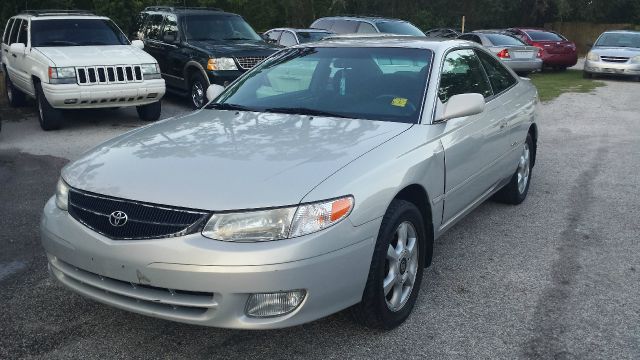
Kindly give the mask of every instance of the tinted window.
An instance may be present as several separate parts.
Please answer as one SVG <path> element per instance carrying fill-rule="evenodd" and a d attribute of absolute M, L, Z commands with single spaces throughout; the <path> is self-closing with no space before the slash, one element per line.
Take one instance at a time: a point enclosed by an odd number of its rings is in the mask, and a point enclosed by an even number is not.
<path fill-rule="evenodd" d="M 364 22 L 360 22 L 357 31 L 359 33 L 377 33 L 377 30 L 371 24 Z"/>
<path fill-rule="evenodd" d="M 482 44 L 482 42 L 479 36 L 471 34 L 460 35 L 459 39 L 464 40 L 475 42 L 481 44 Z"/>
<path fill-rule="evenodd" d="M 342 117 L 412 123 L 417 122 L 423 100 L 432 52 L 424 49 L 388 48 L 329 48 L 319 47 L 317 48 L 296 48 L 282 51 L 251 70 L 224 93 L 219 99 L 219 103 L 237 104 L 256 111 L 304 114 L 323 112 Z"/>
<path fill-rule="evenodd" d="M 566 39 L 555 33 L 544 31 L 532 30 L 528 30 L 530 31 L 525 31 L 530 38 L 534 41 L 565 41 Z"/>
<path fill-rule="evenodd" d="M 517 81 L 505 67 L 500 62 L 489 55 L 481 51 L 476 51 L 488 76 L 493 89 L 494 94 L 499 94 L 514 85 Z"/>
<path fill-rule="evenodd" d="M 262 40 L 260 37 L 243 18 L 239 16 L 235 16 L 210 14 L 204 15 L 190 15 L 183 18 L 183 29 L 187 40 L 199 41 L 214 40 L 223 40 L 227 41 L 238 40 L 254 40 L 258 41 Z"/>
<path fill-rule="evenodd" d="M 9 38 L 14 21 L 14 19 L 10 19 L 7 23 L 5 29 L 3 37 L 3 43 L 8 44 Z"/>
<path fill-rule="evenodd" d="M 404 35 L 421 36 L 425 36 L 423 32 L 419 29 L 410 23 L 402 21 L 377 21 L 376 25 L 381 33 L 386 33 Z"/>
<path fill-rule="evenodd" d="M 134 26 L 133 28 L 135 29 L 132 35 L 133 39 L 139 39 L 142 37 L 145 21 L 148 15 L 148 13 L 139 13 L 135 20 Z"/>
<path fill-rule="evenodd" d="M 640 33 L 604 33 L 596 42 L 595 46 L 610 47 L 621 47 L 640 48 Z"/>
<path fill-rule="evenodd" d="M 146 33 L 145 37 L 149 39 L 159 40 L 161 33 L 161 27 L 163 16 L 159 14 L 149 15 L 149 18 L 145 32 Z"/>
<path fill-rule="evenodd" d="M 332 27 L 334 22 L 332 21 L 334 20 L 322 19 L 317 21 L 312 24 L 311 28 L 329 30 L 331 30 Z"/>
<path fill-rule="evenodd" d="M 129 42 L 125 35 L 110 20 L 98 19 L 52 19 L 50 20 L 37 20 L 32 22 L 31 29 L 31 43 L 33 47 L 70 46 L 105 45 L 127 45 Z"/>
<path fill-rule="evenodd" d="M 28 40 L 28 23 L 30 23 L 26 20 L 23 20 L 20 26 L 18 36 L 17 43 L 23 43 L 26 47 Z"/>
<path fill-rule="evenodd" d="M 16 19 L 13 25 L 12 30 L 10 35 L 9 44 L 12 44 L 16 42 L 18 37 L 19 30 L 21 25 L 21 19 Z"/>
<path fill-rule="evenodd" d="M 167 15 L 165 19 L 163 31 L 163 40 L 173 42 L 178 39 L 178 32 L 177 19 L 175 15 Z"/>
<path fill-rule="evenodd" d="M 297 43 L 295 36 L 290 32 L 288 31 L 283 31 L 283 32 L 280 38 L 280 45 L 286 47 L 296 45 Z"/>
<path fill-rule="evenodd" d="M 346 34 L 355 33 L 358 24 L 356 21 L 344 20 L 335 20 L 334 24 L 331 30 L 335 33 L 340 34 Z"/>
<path fill-rule="evenodd" d="M 297 32 L 298 39 L 300 43 L 305 43 L 317 41 L 321 40 L 326 37 L 331 35 L 331 33 L 329 32 L 308 32 L 302 31 L 304 32 Z"/>
<path fill-rule="evenodd" d="M 484 34 L 487 38 L 493 45 L 500 46 L 519 46 L 526 45 L 522 41 L 514 37 L 508 35 L 500 34 Z"/>
<path fill-rule="evenodd" d="M 481 66 L 480 61 L 473 50 L 467 49 L 451 51 L 445 58 L 442 71 L 438 97 L 445 104 L 451 96 L 469 93 L 480 93 L 486 98 L 492 95 L 491 87 Z"/>

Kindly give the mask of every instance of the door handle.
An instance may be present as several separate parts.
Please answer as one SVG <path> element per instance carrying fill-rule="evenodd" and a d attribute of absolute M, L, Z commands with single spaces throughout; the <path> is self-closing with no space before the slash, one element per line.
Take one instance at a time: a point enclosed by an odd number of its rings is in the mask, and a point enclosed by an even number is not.
<path fill-rule="evenodd" d="M 12 54 L 11 53 L 12 57 L 17 58 L 17 55 L 16 54 Z"/>
<path fill-rule="evenodd" d="M 501 130 L 505 128 L 507 126 L 507 122 L 506 121 L 502 121 L 504 122 L 501 122 L 500 127 Z"/>

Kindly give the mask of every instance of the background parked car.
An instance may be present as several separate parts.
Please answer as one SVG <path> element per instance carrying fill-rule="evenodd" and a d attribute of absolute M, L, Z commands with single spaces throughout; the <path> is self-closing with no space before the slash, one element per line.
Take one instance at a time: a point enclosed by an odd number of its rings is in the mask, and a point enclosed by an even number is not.
<path fill-rule="evenodd" d="M 524 75 L 534 71 L 541 70 L 543 62 L 539 57 L 540 51 L 537 47 L 527 45 L 520 40 L 512 36 L 493 31 L 475 31 L 473 32 L 464 34 L 459 36 L 459 39 L 471 41 L 478 43 L 485 46 L 495 54 L 507 65 L 517 73 Z"/>
<path fill-rule="evenodd" d="M 426 37 L 439 38 L 449 38 L 454 39 L 460 36 L 462 34 L 458 31 L 450 28 L 435 28 L 437 29 L 432 29 L 425 32 Z"/>
<path fill-rule="evenodd" d="M 323 29 L 338 34 L 363 33 L 383 33 L 403 35 L 424 36 L 424 33 L 414 25 L 409 22 L 402 20 L 377 17 L 342 16 L 336 17 L 326 17 L 318 19 L 311 24 L 310 28 Z"/>
<path fill-rule="evenodd" d="M 609 74 L 633 76 L 640 81 L 640 32 L 634 31 L 609 31 L 600 35 L 586 57 L 584 68 L 584 73 L 585 77 L 589 78 L 597 74 Z"/>
<path fill-rule="evenodd" d="M 577 62 L 577 54 L 576 45 L 560 34 L 555 32 L 541 29 L 525 28 L 512 28 L 505 31 L 508 34 L 516 37 L 521 40 L 526 44 L 540 48 L 542 51 L 540 55 L 543 61 L 544 66 L 552 67 L 559 70 L 563 70 L 569 67 L 574 66 Z"/>
<path fill-rule="evenodd" d="M 277 28 L 266 31 L 263 35 L 263 38 L 269 43 L 285 47 L 293 46 L 294 45 L 322 40 L 324 38 L 333 34 L 329 31 L 317 29 L 305 29 L 283 28 Z"/>
<path fill-rule="evenodd" d="M 147 7 L 138 18 L 144 20 L 136 32 L 144 42 L 146 51 L 157 59 L 168 90 L 190 97 L 193 108 L 200 108 L 206 103 L 205 92 L 210 84 L 226 85 L 267 57 L 277 51 L 276 47 L 264 41 L 241 16 L 216 9 L 176 7 Z"/>

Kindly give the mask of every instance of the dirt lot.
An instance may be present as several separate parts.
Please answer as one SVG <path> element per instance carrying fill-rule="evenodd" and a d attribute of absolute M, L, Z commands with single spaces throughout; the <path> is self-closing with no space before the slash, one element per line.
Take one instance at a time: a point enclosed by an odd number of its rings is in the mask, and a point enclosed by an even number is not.
<path fill-rule="evenodd" d="M 132 314 L 87 300 L 60 287 L 47 276 L 45 257 L 38 238 L 38 222 L 42 206 L 53 191 L 61 166 L 100 141 L 142 124 L 131 110 L 74 112 L 62 131 L 46 133 L 39 129 L 32 107 L 15 110 L 0 105 L 3 127 L 0 136 L 0 291 L 0 358 L 92 359 L 109 358 L 307 358 L 311 359 L 376 358 L 449 358 L 640 359 L 640 189 L 640 120 L 639 83 L 609 80 L 592 94 L 566 94 L 541 106 L 539 152 L 528 199 L 521 206 L 513 207 L 487 202 L 436 242 L 434 265 L 427 271 L 414 313 L 402 327 L 386 333 L 370 331 L 354 325 L 346 312 L 296 328 L 263 332 L 235 331 L 189 326 Z M 164 104 L 165 117 L 187 112 L 182 99 L 170 98 Z"/>

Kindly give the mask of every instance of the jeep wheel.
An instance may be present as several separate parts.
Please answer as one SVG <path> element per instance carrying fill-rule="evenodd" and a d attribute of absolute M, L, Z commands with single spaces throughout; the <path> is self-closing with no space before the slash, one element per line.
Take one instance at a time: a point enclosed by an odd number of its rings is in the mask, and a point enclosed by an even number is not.
<path fill-rule="evenodd" d="M 7 101 L 11 107 L 18 107 L 24 105 L 25 101 L 25 94 L 15 88 L 10 79 L 5 68 L 4 74 L 5 86 Z"/>
<path fill-rule="evenodd" d="M 203 107 L 207 102 L 206 95 L 206 91 L 208 83 L 200 73 L 196 73 L 191 76 L 190 82 L 190 92 L 191 104 L 194 109 L 199 109 Z"/>
<path fill-rule="evenodd" d="M 162 102 L 158 101 L 153 103 L 145 105 L 137 106 L 136 108 L 139 118 L 144 121 L 149 121 L 149 122 L 158 120 L 161 114 L 161 103 Z"/>
<path fill-rule="evenodd" d="M 40 125 L 43 130 L 47 131 L 52 130 L 56 130 L 60 128 L 62 124 L 62 114 L 61 110 L 53 108 L 49 103 L 44 94 L 42 88 L 41 84 L 39 82 L 35 84 L 36 92 L 36 104 L 38 111 L 38 116 Z"/>

